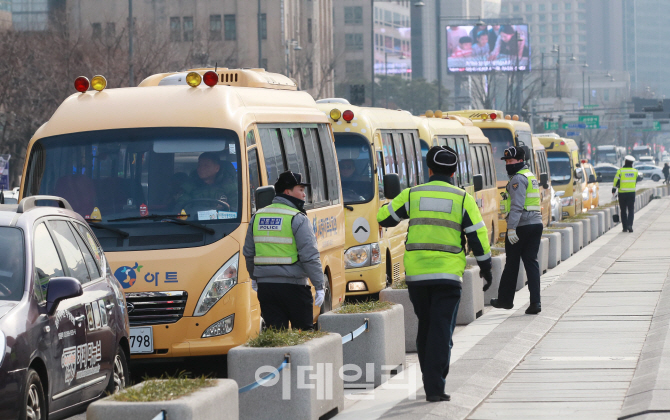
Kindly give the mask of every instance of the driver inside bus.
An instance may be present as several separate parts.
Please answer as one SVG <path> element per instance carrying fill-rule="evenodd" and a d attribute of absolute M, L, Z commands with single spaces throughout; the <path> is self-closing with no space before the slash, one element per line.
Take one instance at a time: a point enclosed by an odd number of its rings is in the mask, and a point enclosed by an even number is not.
<path fill-rule="evenodd" d="M 367 183 L 361 181 L 366 181 L 357 172 L 356 164 L 354 159 L 343 159 L 339 161 L 340 176 L 343 192 L 346 201 L 356 201 L 360 200 L 360 189 L 366 187 Z"/>
<path fill-rule="evenodd" d="M 230 206 L 230 211 L 237 211 L 237 176 L 236 171 L 230 162 L 221 159 L 218 153 L 212 152 L 206 152 L 199 155 L 196 173 L 180 186 L 183 192 L 179 198 L 178 207 L 184 207 L 194 203 L 197 199 L 203 201 L 197 208 L 213 207 L 215 201 L 222 203 L 217 206 L 219 210 L 229 210 L 226 206 Z M 213 201 L 209 204 L 205 201 Z"/>

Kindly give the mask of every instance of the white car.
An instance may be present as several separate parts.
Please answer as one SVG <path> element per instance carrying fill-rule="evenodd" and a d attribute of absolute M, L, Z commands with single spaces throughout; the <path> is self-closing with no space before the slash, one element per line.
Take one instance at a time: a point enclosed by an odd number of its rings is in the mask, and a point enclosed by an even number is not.
<path fill-rule="evenodd" d="M 643 164 L 655 166 L 656 164 L 656 163 L 653 157 L 649 156 L 643 156 L 639 158 L 639 162 Z"/>
<path fill-rule="evenodd" d="M 642 176 L 646 179 L 650 179 L 656 182 L 664 179 L 664 175 L 661 167 L 646 164 L 642 164 L 635 167 Z"/>
<path fill-rule="evenodd" d="M 551 222 L 560 222 L 563 216 L 562 207 L 563 207 L 562 202 L 562 198 L 565 193 L 564 191 L 560 191 L 556 192 L 551 186 L 551 198 L 552 196 L 551 203 L 552 215 Z"/>
<path fill-rule="evenodd" d="M 12 190 L 3 191 L 4 200 L 4 204 L 18 204 L 19 192 L 19 188 L 17 187 Z"/>

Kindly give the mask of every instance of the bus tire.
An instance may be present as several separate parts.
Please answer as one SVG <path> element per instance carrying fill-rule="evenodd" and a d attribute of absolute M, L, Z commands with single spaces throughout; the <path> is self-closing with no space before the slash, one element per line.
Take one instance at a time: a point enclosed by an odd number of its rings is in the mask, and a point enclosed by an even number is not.
<path fill-rule="evenodd" d="M 325 295 L 324 302 L 321 307 L 320 314 L 323 314 L 332 310 L 333 307 L 332 302 L 332 289 L 330 281 L 329 273 L 324 273 L 324 283 Z"/>

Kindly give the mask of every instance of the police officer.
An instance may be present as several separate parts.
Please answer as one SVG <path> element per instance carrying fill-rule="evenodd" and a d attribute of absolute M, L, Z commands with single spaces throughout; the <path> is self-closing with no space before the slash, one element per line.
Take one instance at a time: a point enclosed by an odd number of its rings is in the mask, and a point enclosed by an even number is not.
<path fill-rule="evenodd" d="M 538 255 L 543 229 L 540 201 L 539 183 L 524 161 L 526 156 L 523 148 L 511 146 L 505 150 L 502 160 L 506 160 L 506 170 L 510 179 L 506 187 L 505 198 L 503 202 L 507 216 L 507 231 L 505 244 L 506 258 L 506 264 L 501 277 L 497 299 L 491 299 L 491 305 L 497 308 L 512 309 L 521 258 L 525 266 L 530 294 L 530 304 L 525 314 L 538 314 L 541 310 L 540 283 L 540 273 L 538 261 Z"/>
<path fill-rule="evenodd" d="M 629 155 L 625 157 L 624 166 L 618 170 L 613 181 L 612 193 L 615 194 L 618 188 L 619 203 L 623 232 L 633 232 L 634 213 L 635 207 L 636 185 L 638 178 L 638 170 L 632 167 L 636 159 Z"/>
<path fill-rule="evenodd" d="M 450 401 L 450 396 L 444 392 L 445 382 L 449 369 L 453 333 L 461 295 L 462 277 L 466 264 L 465 251 L 466 237 L 481 270 L 479 275 L 486 280 L 486 291 L 492 282 L 491 257 L 487 230 L 474 198 L 461 189 L 454 186 L 452 177 L 458 165 L 458 156 L 453 149 L 446 147 L 433 147 L 426 156 L 430 177 L 429 183 L 407 189 L 378 211 L 377 219 L 382 227 L 394 227 L 403 219 L 409 219 L 409 223 L 404 260 L 409 295 L 419 322 L 417 338 L 418 354 L 427 402 Z"/>
<path fill-rule="evenodd" d="M 288 171 L 281 174 L 274 186 L 277 194 L 271 205 L 257 211 L 250 221 L 243 252 L 252 281 L 252 288 L 257 291 L 262 315 L 267 326 L 282 329 L 288 328 L 289 321 L 294 329 L 310 330 L 313 326 L 313 300 L 308 278 L 316 290 L 315 305 L 322 306 L 325 296 L 323 271 L 314 231 L 304 209 L 305 189 L 309 184 L 303 183 L 301 174 Z"/>

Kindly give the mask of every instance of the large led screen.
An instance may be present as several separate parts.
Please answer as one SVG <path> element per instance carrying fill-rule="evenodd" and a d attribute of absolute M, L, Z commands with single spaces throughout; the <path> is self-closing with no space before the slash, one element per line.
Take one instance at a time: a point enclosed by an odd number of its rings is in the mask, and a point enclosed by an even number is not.
<path fill-rule="evenodd" d="M 447 26 L 447 66 L 450 73 L 475 73 L 495 71 L 530 71 L 530 45 L 528 33 L 528 25 L 480 25 L 476 26 Z"/>

